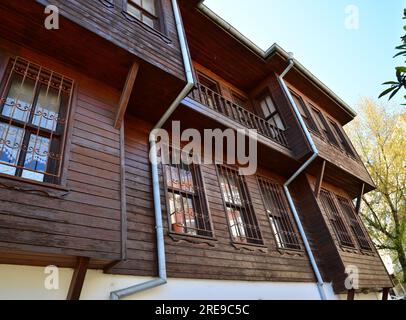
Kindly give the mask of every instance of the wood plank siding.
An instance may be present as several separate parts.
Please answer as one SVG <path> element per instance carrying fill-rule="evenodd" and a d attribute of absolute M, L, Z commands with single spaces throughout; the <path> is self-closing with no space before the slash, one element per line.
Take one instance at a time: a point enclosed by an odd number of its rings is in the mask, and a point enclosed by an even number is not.
<path fill-rule="evenodd" d="M 247 177 L 246 181 L 265 246 L 243 248 L 232 244 L 219 184 L 215 166 L 209 165 L 201 166 L 206 195 L 213 224 L 215 240 L 173 235 L 169 234 L 166 206 L 165 193 L 161 175 L 161 192 L 168 276 L 176 278 L 190 278 L 236 280 L 314 282 L 314 276 L 308 259 L 304 251 L 296 252 L 285 250 L 277 250 L 276 243 L 262 200 L 258 185 L 255 177 Z M 128 261 L 122 262 L 111 273 L 151 276 L 155 276 L 157 271 L 154 215 L 151 188 L 151 176 L 148 155 L 148 130 L 149 126 L 129 117 L 126 122 L 125 144 L 126 148 L 127 205 L 128 215 Z M 277 176 L 270 175 L 279 181 L 284 180 Z"/>
<path fill-rule="evenodd" d="M 77 268 L 77 280 L 72 283 L 72 298 L 78 298 L 86 269 L 101 269 L 112 275 L 157 276 L 156 233 L 149 150 L 149 132 L 166 111 L 185 86 L 185 75 L 171 0 L 159 0 L 159 28 L 153 28 L 124 14 L 126 1 L 44 0 L 0 1 L 0 76 L 3 81 L 11 68 L 9 62 L 17 56 L 73 80 L 73 90 L 61 176 L 56 178 L 58 185 L 21 178 L 27 151 L 22 143 L 15 176 L 0 174 L 0 263 L 44 266 L 51 264 Z M 198 0 L 180 1 L 186 28 L 186 33 L 198 83 L 163 126 L 170 132 L 171 120 L 180 120 L 182 130 L 192 128 L 202 133 L 207 129 L 259 129 L 257 152 L 259 169 L 257 175 L 240 178 L 231 174 L 235 184 L 225 181 L 224 174 L 237 168 L 205 164 L 192 170 L 176 167 L 179 173 L 183 170 L 190 174 L 189 189 L 184 191 L 181 179 L 168 188 L 168 172 L 159 167 L 161 200 L 168 278 L 315 283 L 316 279 L 281 186 L 299 169 L 312 153 L 294 110 L 278 79 L 288 63 L 279 51 L 265 60 L 194 8 Z M 360 270 L 360 288 L 378 290 L 393 286 L 380 258 L 369 237 L 362 237 L 363 227 L 351 231 L 359 217 L 347 217 L 353 248 L 344 247 L 339 233 L 321 197 L 326 192 L 349 203 L 364 190 L 368 192 L 374 188 L 372 180 L 347 138 L 339 130 L 354 117 L 338 99 L 308 79 L 295 67 L 287 75 L 288 86 L 310 106 L 319 110 L 332 131 L 314 126 L 311 133 L 320 155 L 293 184 L 290 190 L 325 281 L 332 282 L 337 293 L 344 292 L 345 268 L 355 264 Z M 44 5 L 58 5 L 61 15 L 61 29 L 49 31 L 43 27 Z M 185 221 L 193 215 L 195 226 L 188 235 L 174 232 L 188 228 L 167 216 L 168 206 L 172 216 L 182 214 Z M 240 188 L 240 203 L 232 202 L 223 193 L 226 185 L 232 190 Z M 176 195 L 184 207 L 184 200 L 193 202 L 193 210 L 176 208 Z M 1 104 L 0 122 L 19 120 L 4 114 Z M 305 123 L 321 121 L 311 110 Z M 30 73 L 29 78 L 44 84 L 44 79 Z M 205 95 L 199 92 L 203 87 L 215 94 Z M 11 167 L 6 157 L 4 168 Z M 8 102 L 14 109 L 19 103 Z M 166 198 L 172 192 L 172 203 Z M 31 131 L 23 135 L 29 140 Z M 39 95 L 36 85 L 32 92 Z"/>
<path fill-rule="evenodd" d="M 335 292 L 346 292 L 345 281 L 348 275 L 345 272 L 347 267 L 350 268 L 356 267 L 359 272 L 359 289 L 378 289 L 388 287 L 392 287 L 393 285 L 384 265 L 376 249 L 371 245 L 372 251 L 365 251 L 361 249 L 356 245 L 352 248 L 340 245 L 336 232 L 327 213 L 323 208 L 321 200 L 316 198 L 312 191 L 316 183 L 316 178 L 311 176 L 302 176 L 293 184 L 293 189 L 295 193 L 295 199 L 307 234 L 312 248 L 315 254 L 323 275 L 325 281 L 332 282 Z M 346 191 L 330 184 L 325 182 L 321 185 L 324 189 L 329 191 L 335 196 L 341 196 L 348 199 L 349 197 Z M 349 229 L 352 239 L 353 237 L 351 230 Z M 355 238 L 352 242 L 356 243 Z"/>

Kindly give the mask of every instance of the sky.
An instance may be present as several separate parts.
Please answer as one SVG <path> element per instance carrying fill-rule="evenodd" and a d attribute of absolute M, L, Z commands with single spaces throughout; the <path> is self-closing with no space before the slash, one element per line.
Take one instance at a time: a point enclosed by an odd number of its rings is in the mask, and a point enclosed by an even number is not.
<path fill-rule="evenodd" d="M 356 110 L 360 98 L 365 96 L 377 99 L 384 88 L 381 83 L 395 80 L 395 67 L 402 65 L 402 59 L 391 59 L 398 52 L 394 49 L 401 43 L 400 37 L 404 34 L 403 27 L 406 21 L 402 20 L 403 10 L 406 6 L 406 0 L 243 0 L 204 0 L 206 5 L 264 50 L 276 42 L 288 52 L 293 52 L 296 59 L 352 107 Z M 401 103 L 405 93 L 392 100 L 391 106 Z"/>

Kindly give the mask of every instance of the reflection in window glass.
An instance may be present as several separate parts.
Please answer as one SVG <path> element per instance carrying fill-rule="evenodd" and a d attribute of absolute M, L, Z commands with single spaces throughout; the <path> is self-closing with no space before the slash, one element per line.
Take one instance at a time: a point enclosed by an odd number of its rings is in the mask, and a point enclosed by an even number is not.
<path fill-rule="evenodd" d="M 20 149 L 24 135 L 24 131 L 14 126 L 9 126 L 3 123 L 0 123 L 0 172 L 5 174 L 14 175 L 17 169 L 6 164 L 9 164 L 15 166 L 17 165 Z"/>
<path fill-rule="evenodd" d="M 28 121 L 31 109 L 32 104 L 34 99 L 34 91 L 35 83 L 30 79 L 26 78 L 22 84 L 22 77 L 13 77 L 11 81 L 10 88 L 3 108 L 2 115 L 24 122 Z"/>
<path fill-rule="evenodd" d="M 43 181 L 45 175 L 39 172 L 46 172 L 47 163 L 48 161 L 49 139 L 47 138 L 34 135 L 31 135 L 26 155 L 24 164 L 24 168 L 28 169 L 30 170 L 23 170 L 22 177 L 27 178 L 38 181 Z"/>
<path fill-rule="evenodd" d="M 39 126 L 42 128 L 54 131 L 56 130 L 57 123 L 57 119 L 59 115 L 59 111 L 61 103 L 60 95 L 59 95 L 57 90 L 53 89 L 46 90 L 48 89 L 46 87 L 42 87 L 39 94 L 38 100 L 36 104 L 35 110 L 32 123 L 37 126 Z"/>

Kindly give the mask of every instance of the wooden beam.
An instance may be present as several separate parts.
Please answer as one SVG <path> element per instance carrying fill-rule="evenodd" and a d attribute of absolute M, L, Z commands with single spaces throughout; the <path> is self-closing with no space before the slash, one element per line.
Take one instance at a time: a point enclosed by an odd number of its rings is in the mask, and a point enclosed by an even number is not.
<path fill-rule="evenodd" d="M 139 64 L 135 62 L 134 62 L 129 71 L 121 96 L 118 108 L 116 115 L 114 126 L 116 129 L 120 129 L 127 109 L 130 98 L 139 69 Z"/>
<path fill-rule="evenodd" d="M 360 212 L 362 201 L 362 200 L 364 193 L 365 188 L 365 184 L 363 183 L 361 188 L 360 193 L 357 200 L 356 209 L 356 213 L 359 214 Z"/>
<path fill-rule="evenodd" d="M 71 281 L 67 297 L 67 300 L 79 300 L 83 286 L 90 259 L 91 258 L 83 257 L 78 257 L 77 259 L 77 263 Z"/>
<path fill-rule="evenodd" d="M 318 198 L 320 193 L 324 177 L 325 168 L 326 164 L 326 161 L 323 161 L 322 166 L 317 179 L 314 192 L 316 198 Z"/>
<path fill-rule="evenodd" d="M 347 296 L 347 300 L 351 301 L 355 300 L 355 289 L 350 289 L 349 291 L 348 289 Z"/>
<path fill-rule="evenodd" d="M 391 289 L 387 288 L 383 288 L 382 299 L 383 301 L 387 301 L 389 297 L 389 290 Z"/>

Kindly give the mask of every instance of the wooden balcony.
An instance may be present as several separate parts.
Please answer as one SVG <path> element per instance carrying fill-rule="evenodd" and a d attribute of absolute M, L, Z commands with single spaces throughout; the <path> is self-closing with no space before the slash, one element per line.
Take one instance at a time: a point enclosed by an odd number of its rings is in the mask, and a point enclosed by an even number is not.
<path fill-rule="evenodd" d="M 274 120 L 272 119 L 268 121 L 231 101 L 214 91 L 199 83 L 198 83 L 195 89 L 191 92 L 190 97 L 196 101 L 225 116 L 230 119 L 249 129 L 253 129 L 258 131 L 258 134 L 262 135 L 284 147 L 289 148 L 286 137 L 286 131 L 279 128 Z"/>

